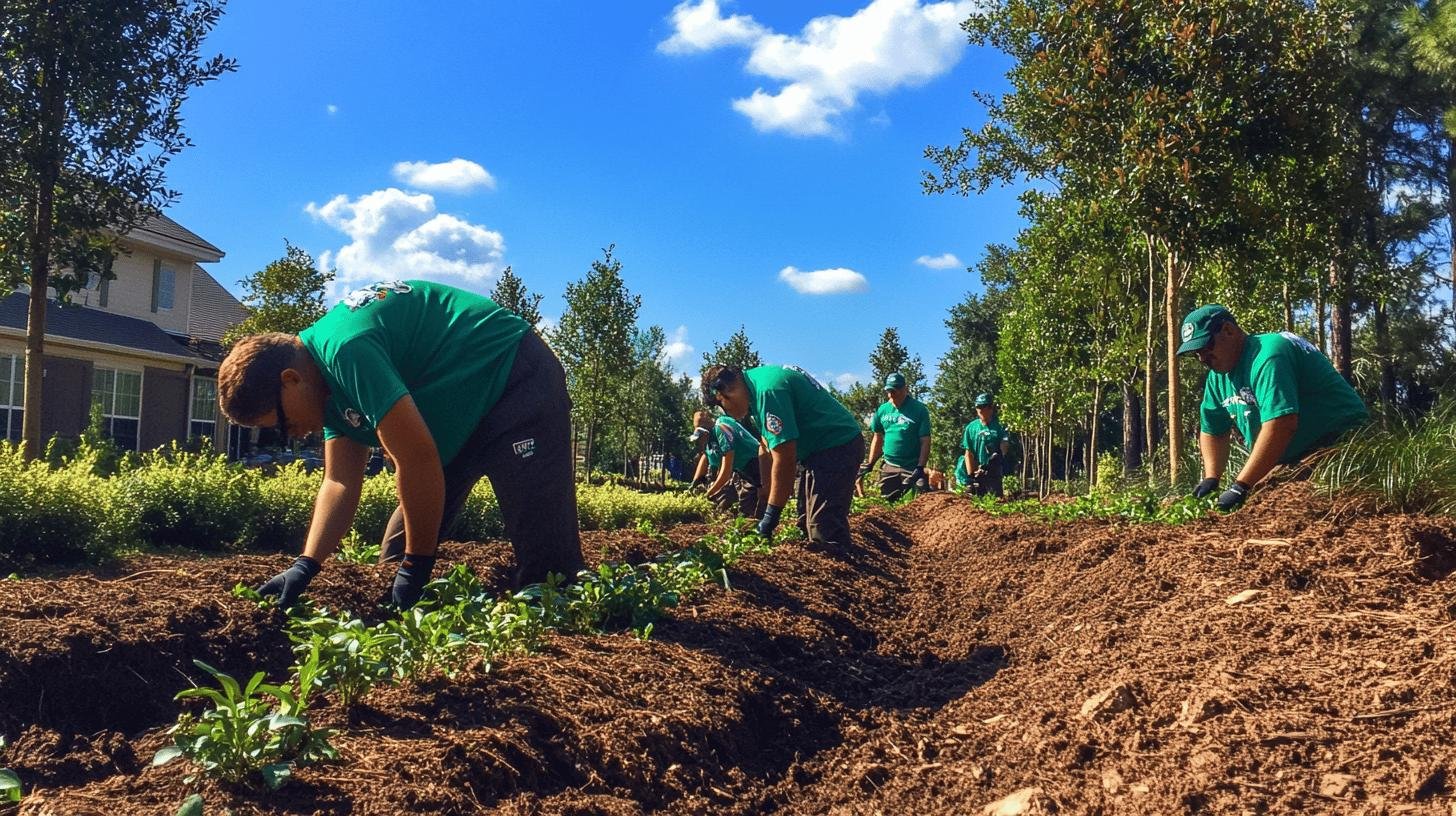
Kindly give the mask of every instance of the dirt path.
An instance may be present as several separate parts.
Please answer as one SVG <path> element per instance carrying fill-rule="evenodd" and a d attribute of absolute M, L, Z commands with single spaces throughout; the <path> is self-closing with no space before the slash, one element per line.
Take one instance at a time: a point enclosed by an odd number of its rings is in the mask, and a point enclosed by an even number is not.
<path fill-rule="evenodd" d="M 925 496 L 903 509 L 856 517 L 854 550 L 830 555 L 792 544 L 732 575 L 733 591 L 706 590 L 658 625 L 649 643 L 626 636 L 556 637 L 542 653 L 507 660 L 493 672 L 372 691 L 351 724 L 332 706 L 321 710 L 345 761 L 303 770 L 277 794 L 235 793 L 204 784 L 209 812 L 368 814 L 425 813 L 972 813 L 1019 790 L 1030 813 L 1331 812 L 1451 814 L 1456 757 L 1456 587 L 1446 576 L 1456 564 L 1456 526 L 1453 521 L 1360 513 L 1317 500 L 1298 484 L 1278 488 L 1238 515 L 1176 528 L 1086 522 L 1059 525 L 985 516 L 949 494 Z M 234 672 L 286 669 L 288 651 L 271 618 L 225 593 L 235 580 L 260 581 L 287 559 L 240 556 L 214 561 L 151 557 L 115 573 L 20 581 L 0 599 L 0 728 L 14 743 L 4 759 L 33 788 L 22 814 L 171 814 L 190 791 L 185 765 L 147 766 L 178 708 L 171 700 L 194 656 Z M 386 580 L 371 568 L 333 565 L 316 584 L 320 601 L 365 609 Z M 658 546 L 636 533 L 588 533 L 588 557 L 642 560 Z M 489 580 L 504 582 L 509 550 L 492 542 L 449 547 L 446 558 L 471 561 Z M 674 529 L 674 543 L 689 544 L 704 527 Z"/>

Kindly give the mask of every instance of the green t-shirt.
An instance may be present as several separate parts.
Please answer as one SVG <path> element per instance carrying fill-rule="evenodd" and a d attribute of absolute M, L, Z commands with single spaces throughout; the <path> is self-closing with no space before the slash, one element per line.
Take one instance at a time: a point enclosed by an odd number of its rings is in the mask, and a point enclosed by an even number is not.
<path fill-rule="evenodd" d="M 931 436 L 931 425 L 929 412 L 924 404 L 908 396 L 898 409 L 890 400 L 880 405 L 873 416 L 870 428 L 874 434 L 884 433 L 883 458 L 892 465 L 908 470 L 918 466 L 922 439 Z"/>
<path fill-rule="evenodd" d="M 1360 397 L 1319 350 L 1302 337 L 1286 332 L 1248 335 L 1242 355 L 1230 373 L 1208 372 L 1201 409 L 1201 431 L 1218 437 L 1236 426 L 1247 445 L 1253 446 L 1263 422 L 1292 414 L 1298 414 L 1298 428 L 1279 462 L 1291 464 L 1316 444 L 1368 421 L 1368 411 Z"/>
<path fill-rule="evenodd" d="M 967 470 L 964 456 L 958 457 L 954 473 L 955 482 L 957 486 L 964 487 L 970 483 L 970 476 Z"/>
<path fill-rule="evenodd" d="M 720 416 L 715 420 L 705 451 L 711 469 L 716 472 L 725 454 L 731 450 L 734 457 L 734 472 L 743 472 L 757 459 L 759 440 L 732 417 Z"/>
<path fill-rule="evenodd" d="M 797 367 L 767 365 L 747 369 L 744 374 L 749 394 L 749 413 L 770 450 L 785 442 L 797 440 L 797 460 L 801 462 L 817 452 L 845 444 L 862 431 L 855 417 L 812 377 Z"/>
<path fill-rule="evenodd" d="M 522 318 L 481 295 L 437 283 L 415 280 L 382 282 L 352 292 L 299 336 L 321 369 L 330 391 L 324 419 L 324 438 L 345 437 L 369 446 L 378 446 L 377 425 L 404 395 L 412 396 L 434 440 L 443 465 L 449 463 L 502 394 L 521 339 L 530 328 Z"/>
<path fill-rule="evenodd" d="M 1001 442 L 1009 440 L 1009 435 L 994 416 L 989 423 L 982 423 L 979 418 L 971 421 L 964 430 L 960 447 L 964 450 L 970 450 L 978 466 L 984 466 L 991 456 L 1000 450 Z"/>

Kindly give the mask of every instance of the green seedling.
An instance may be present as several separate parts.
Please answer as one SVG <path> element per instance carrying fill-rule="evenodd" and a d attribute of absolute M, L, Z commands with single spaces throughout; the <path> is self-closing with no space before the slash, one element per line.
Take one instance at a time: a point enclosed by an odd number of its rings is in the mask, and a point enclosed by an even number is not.
<path fill-rule="evenodd" d="M 299 679 L 302 693 L 296 695 L 291 687 L 264 683 L 264 672 L 256 672 L 246 685 L 203 662 L 194 660 L 195 665 L 212 675 L 220 688 L 198 687 L 178 692 L 176 699 L 203 698 L 214 705 L 199 717 L 184 713 L 169 731 L 175 743 L 156 752 L 152 765 L 161 765 L 184 756 L 199 766 L 203 774 L 232 785 L 259 779 L 268 790 L 275 790 L 290 778 L 294 767 L 325 759 L 337 759 L 337 752 L 328 742 L 330 731 L 311 729 L 306 717 L 307 693 L 313 682 L 312 677 Z M 303 667 L 305 672 L 317 671 L 317 664 Z"/>
<path fill-rule="evenodd" d="M 231 593 L 235 597 L 255 603 L 261 609 L 276 603 L 276 598 L 271 596 L 264 596 L 255 589 L 239 582 L 232 588 Z"/>
<path fill-rule="evenodd" d="M 23 792 L 19 776 L 12 769 L 0 767 L 0 803 L 7 804 L 16 804 L 21 801 Z M 0 754 L 3 754 L 7 744 L 6 739 L 0 735 Z"/>
<path fill-rule="evenodd" d="M 201 794 L 194 793 L 185 800 L 179 808 L 175 816 L 204 816 L 204 800 Z"/>
<path fill-rule="evenodd" d="M 300 689 L 316 688 L 334 691 L 341 706 L 348 709 L 374 685 L 389 678 L 394 664 L 393 648 L 398 641 L 377 627 L 371 627 L 346 612 L 338 617 L 320 615 L 309 618 L 294 618 L 289 625 L 289 636 L 295 642 L 294 651 L 300 661 L 293 669 L 302 676 L 302 668 L 311 661 L 318 667 L 310 675 L 310 682 L 306 686 L 300 679 Z"/>
<path fill-rule="evenodd" d="M 334 557 L 340 561 L 346 563 L 371 565 L 377 562 L 381 551 L 381 542 L 367 540 L 355 531 L 351 531 L 340 544 L 339 548 Z"/>

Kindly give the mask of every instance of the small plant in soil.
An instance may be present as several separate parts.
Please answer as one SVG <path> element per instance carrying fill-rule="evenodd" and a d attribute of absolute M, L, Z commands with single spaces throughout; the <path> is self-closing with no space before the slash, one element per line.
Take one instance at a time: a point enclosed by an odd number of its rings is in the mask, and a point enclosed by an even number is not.
<path fill-rule="evenodd" d="M 178 692 L 176 699 L 202 698 L 214 705 L 199 717 L 184 713 L 169 731 L 175 744 L 157 751 L 152 764 L 162 765 L 182 756 L 197 764 L 205 775 L 233 785 L 260 780 L 267 789 L 274 791 L 290 778 L 293 767 L 339 756 L 328 740 L 330 731 L 310 728 L 306 715 L 308 694 L 320 669 L 316 659 L 300 665 L 299 694 L 289 686 L 264 683 L 264 672 L 256 672 L 246 685 L 201 661 L 193 662 L 214 677 L 220 688 L 198 687 Z"/>
<path fill-rule="evenodd" d="M 380 555 L 381 545 L 379 541 L 367 539 L 352 529 L 347 536 L 341 541 L 339 548 L 334 557 L 341 562 L 366 565 L 376 563 Z"/>
<path fill-rule="evenodd" d="M 18 775 L 9 768 L 0 767 L 0 807 L 17 804 L 21 801 L 23 792 L 21 782 Z M 0 756 L 3 756 L 7 744 L 4 737 L 0 735 Z"/>
<path fill-rule="evenodd" d="M 291 618 L 289 624 L 289 636 L 295 642 L 294 651 L 301 661 L 293 668 L 298 669 L 313 660 L 319 668 L 313 675 L 313 685 L 322 690 L 331 690 L 337 695 L 340 705 L 348 709 L 365 693 L 377 683 L 389 679 L 393 667 L 392 648 L 398 641 L 377 627 L 371 627 L 348 613 L 335 617 L 324 615 Z"/>

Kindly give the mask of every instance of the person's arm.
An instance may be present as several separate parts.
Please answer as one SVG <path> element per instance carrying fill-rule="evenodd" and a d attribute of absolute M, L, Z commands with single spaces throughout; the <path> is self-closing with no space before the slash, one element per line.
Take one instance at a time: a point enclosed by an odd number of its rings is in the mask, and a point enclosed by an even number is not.
<path fill-rule="evenodd" d="M 1283 456 L 1298 427 L 1298 414 L 1287 414 L 1262 423 L 1249 458 L 1236 479 L 1251 488 L 1265 477 Z M 1227 453 L 1227 439 L 1225 439 L 1225 457 Z"/>
<path fill-rule="evenodd" d="M 918 461 L 918 467 L 924 469 L 928 462 L 931 446 L 931 437 L 925 436 L 921 438 L 921 446 Z"/>
<path fill-rule="evenodd" d="M 872 468 L 875 463 L 880 457 L 883 450 L 884 442 L 884 436 L 883 432 L 877 432 L 872 435 L 868 458 L 865 463 L 866 468 Z"/>
<path fill-rule="evenodd" d="M 772 470 L 769 485 L 768 504 L 781 508 L 787 503 L 793 485 L 797 460 L 797 440 L 790 440 L 781 443 L 770 452 Z"/>
<path fill-rule="evenodd" d="M 1219 480 L 1227 466 L 1230 447 L 1230 436 L 1229 432 L 1217 435 L 1201 431 L 1199 439 L 1200 451 L 1203 464 L 1203 475 L 1205 479 Z"/>
<path fill-rule="evenodd" d="M 707 475 L 710 467 L 707 458 L 706 454 L 700 454 L 697 461 L 691 482 L 691 484 L 696 485 Z"/>
<path fill-rule="evenodd" d="M 977 464 L 974 455 L 969 447 L 965 449 L 964 459 L 966 468 L 968 474 L 974 474 L 977 470 Z"/>
<path fill-rule="evenodd" d="M 381 443 L 397 464 L 396 483 L 404 518 L 406 555 L 433 556 L 436 552 L 444 505 L 444 477 L 442 464 L 433 438 L 412 398 L 407 395 L 399 400 L 379 422 L 378 433 Z"/>
<path fill-rule="evenodd" d="M 708 496 L 714 496 L 728 485 L 734 471 L 734 451 L 730 449 L 721 456 L 719 469 L 715 479 L 706 491 Z"/>
<path fill-rule="evenodd" d="M 303 555 L 322 565 L 337 549 L 339 543 L 349 531 L 356 513 L 362 489 L 363 472 L 369 456 L 369 447 L 345 437 L 333 437 L 324 442 L 324 476 L 317 494 Z"/>

